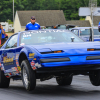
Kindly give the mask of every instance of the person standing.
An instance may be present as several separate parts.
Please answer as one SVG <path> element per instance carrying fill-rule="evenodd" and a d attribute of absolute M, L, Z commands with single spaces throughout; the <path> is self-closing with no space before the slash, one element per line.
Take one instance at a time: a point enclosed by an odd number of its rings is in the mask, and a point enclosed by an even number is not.
<path fill-rule="evenodd" d="M 40 29 L 40 26 L 37 22 L 36 24 L 36 20 L 35 16 L 32 16 L 30 20 L 31 20 L 31 22 L 27 24 L 25 30 L 36 30 Z"/>
<path fill-rule="evenodd" d="M 3 29 L 3 27 L 0 23 L 0 45 L 1 45 L 6 41 L 5 38 L 5 29 Z"/>

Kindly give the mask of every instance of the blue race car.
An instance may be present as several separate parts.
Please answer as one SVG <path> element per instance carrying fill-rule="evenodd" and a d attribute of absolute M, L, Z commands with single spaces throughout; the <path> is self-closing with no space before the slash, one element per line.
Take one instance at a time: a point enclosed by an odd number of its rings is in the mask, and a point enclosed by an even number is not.
<path fill-rule="evenodd" d="M 77 28 L 72 28 L 71 31 L 77 35 L 85 41 L 88 42 L 86 41 L 90 41 L 90 37 L 92 33 L 92 31 L 91 27 L 75 27 Z M 100 32 L 98 31 L 98 27 L 94 27 L 93 31 L 94 29 L 94 41 L 97 42 L 95 41 L 100 41 Z"/>
<path fill-rule="evenodd" d="M 73 75 L 83 74 L 88 75 L 89 75 L 91 83 L 96 86 L 100 86 L 100 43 L 92 42 L 85 42 L 78 37 L 78 36 L 67 30 L 61 30 L 52 29 L 48 30 L 38 30 L 18 32 L 11 36 L 1 48 L 0 51 L 0 86 L 1 88 L 5 88 L 9 87 L 10 79 L 11 78 L 14 80 L 18 80 L 22 79 L 25 89 L 29 91 L 34 90 L 36 85 L 36 79 L 40 79 L 42 81 L 55 77 L 58 84 L 63 86 L 66 85 L 70 85 L 72 81 Z"/>

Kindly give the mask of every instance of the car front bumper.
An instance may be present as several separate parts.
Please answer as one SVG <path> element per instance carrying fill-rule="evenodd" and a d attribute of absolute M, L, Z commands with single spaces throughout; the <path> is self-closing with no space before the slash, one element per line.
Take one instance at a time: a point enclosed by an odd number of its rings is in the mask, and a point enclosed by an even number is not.
<path fill-rule="evenodd" d="M 93 70 L 100 70 L 100 64 L 92 65 L 94 64 L 90 65 L 80 65 L 68 66 L 54 67 L 44 67 L 37 69 L 37 71 L 35 72 L 40 73 L 52 73 L 65 72 L 69 72 L 67 71 L 73 72 L 78 71 L 79 72 L 84 71 L 82 72 L 86 71 L 87 72 Z"/>

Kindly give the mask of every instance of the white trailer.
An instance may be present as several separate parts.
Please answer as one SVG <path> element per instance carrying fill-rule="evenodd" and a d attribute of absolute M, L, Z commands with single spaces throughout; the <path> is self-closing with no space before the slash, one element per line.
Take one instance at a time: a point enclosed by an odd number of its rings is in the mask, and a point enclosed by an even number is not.
<path fill-rule="evenodd" d="M 12 24 L 9 24 L 8 26 L 8 30 L 9 32 L 13 32 L 14 28 Z"/>
<path fill-rule="evenodd" d="M 3 27 L 4 30 L 5 28 L 5 32 L 8 32 L 8 22 L 0 22 Z"/>

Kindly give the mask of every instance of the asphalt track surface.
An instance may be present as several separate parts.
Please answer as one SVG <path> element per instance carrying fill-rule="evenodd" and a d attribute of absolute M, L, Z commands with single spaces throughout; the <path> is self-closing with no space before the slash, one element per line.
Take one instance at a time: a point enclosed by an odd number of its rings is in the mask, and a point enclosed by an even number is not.
<path fill-rule="evenodd" d="M 37 81 L 37 85 L 34 91 L 30 92 L 27 92 L 24 88 L 22 82 L 23 81 L 12 81 L 11 79 L 10 87 L 6 89 L 0 89 L 0 100 L 100 100 L 100 86 L 98 87 L 94 86 L 90 83 L 89 78 L 88 76 L 74 76 L 72 83 L 70 86 L 58 86 L 56 82 L 55 78 L 41 82 L 38 79 Z"/>

